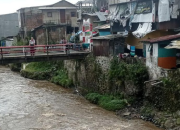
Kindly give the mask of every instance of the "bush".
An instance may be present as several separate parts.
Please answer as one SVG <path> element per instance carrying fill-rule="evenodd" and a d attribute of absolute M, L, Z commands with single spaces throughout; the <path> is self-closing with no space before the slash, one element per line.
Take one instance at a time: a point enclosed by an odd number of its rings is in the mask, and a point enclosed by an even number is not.
<path fill-rule="evenodd" d="M 98 104 L 98 103 L 101 98 L 103 96 L 97 93 L 90 93 L 86 95 L 86 99 L 90 101 L 91 103 Z"/>
<path fill-rule="evenodd" d="M 109 95 L 101 95 L 97 93 L 90 93 L 86 95 L 86 99 L 90 101 L 92 103 L 97 104 L 103 108 L 107 110 L 113 111 L 122 109 L 126 107 L 127 103 L 127 101 L 123 99 L 118 98 L 120 97 L 116 97 Z"/>
<path fill-rule="evenodd" d="M 140 62 L 135 63 L 133 64 L 129 64 L 122 61 L 119 62 L 117 58 L 114 58 L 111 63 L 110 69 L 109 72 L 109 88 L 112 93 L 113 91 L 113 94 L 117 94 L 123 90 L 125 85 L 125 81 L 133 81 L 136 86 L 140 88 L 140 90 L 144 90 L 143 89 L 144 84 L 143 83 L 149 79 L 148 71 L 145 65 L 144 65 Z"/>
<path fill-rule="evenodd" d="M 9 66 L 11 70 L 16 72 L 20 72 L 21 68 L 21 63 L 12 63 L 14 64 L 9 64 Z"/>
<path fill-rule="evenodd" d="M 73 81 L 68 78 L 68 75 L 66 71 L 64 70 L 60 70 L 55 74 L 56 75 L 52 77 L 51 81 L 56 84 L 60 85 L 67 88 L 70 87 L 74 86 L 73 85 Z"/>
<path fill-rule="evenodd" d="M 101 104 L 99 105 L 107 110 L 113 111 L 118 110 L 125 108 L 127 104 L 126 103 L 124 100 L 120 100 L 116 99 L 117 100 L 111 100 L 107 102 L 103 101 L 105 102 L 99 103 Z"/>
<path fill-rule="evenodd" d="M 51 71 L 56 69 L 55 63 L 53 62 L 31 62 L 33 63 L 29 63 L 26 67 L 27 72 L 28 71 L 35 72 L 44 72 Z"/>

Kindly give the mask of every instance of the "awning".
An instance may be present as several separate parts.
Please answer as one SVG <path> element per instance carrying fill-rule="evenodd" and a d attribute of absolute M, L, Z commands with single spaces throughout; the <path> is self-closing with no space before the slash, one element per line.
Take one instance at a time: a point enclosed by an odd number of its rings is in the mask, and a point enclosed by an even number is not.
<path fill-rule="evenodd" d="M 168 35 L 155 38 L 151 39 L 140 40 L 142 41 L 140 42 L 149 43 L 157 43 L 165 41 L 170 41 L 168 40 L 172 41 L 175 40 L 180 39 L 180 34 L 175 34 L 177 35 Z"/>
<path fill-rule="evenodd" d="M 137 38 L 141 38 L 148 34 L 148 33 L 152 32 L 152 23 L 142 23 L 144 24 L 139 24 L 139 26 L 137 30 L 131 33 Z"/>
<path fill-rule="evenodd" d="M 167 47 L 166 45 L 165 49 L 180 49 L 180 41 L 172 41 L 172 43 L 170 43 Z"/>

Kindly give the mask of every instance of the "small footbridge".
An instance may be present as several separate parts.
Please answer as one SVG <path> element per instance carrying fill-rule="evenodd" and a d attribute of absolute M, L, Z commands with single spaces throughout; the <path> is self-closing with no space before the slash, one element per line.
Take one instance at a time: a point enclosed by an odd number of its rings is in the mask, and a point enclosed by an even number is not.
<path fill-rule="evenodd" d="M 91 52 L 84 51 L 78 46 L 74 44 L 58 44 L 54 45 L 44 45 L 26 46 L 18 46 L 4 47 L 0 47 L 0 63 L 1 65 L 5 64 L 14 63 L 22 63 L 35 62 L 53 60 L 62 60 L 79 59 L 83 59 Z"/>

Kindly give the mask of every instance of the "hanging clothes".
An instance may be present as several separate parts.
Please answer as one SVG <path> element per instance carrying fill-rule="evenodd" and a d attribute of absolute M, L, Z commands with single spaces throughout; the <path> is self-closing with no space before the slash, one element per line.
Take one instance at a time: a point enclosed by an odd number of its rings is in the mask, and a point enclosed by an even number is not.
<path fill-rule="evenodd" d="M 169 0 L 159 0 L 158 14 L 159 22 L 171 21 L 170 20 L 170 10 L 169 8 L 170 4 L 169 6 Z"/>
<path fill-rule="evenodd" d="M 138 37 L 138 39 L 143 37 L 149 33 L 152 32 L 152 23 L 142 23 L 144 24 L 139 24 L 138 29 L 135 31 L 131 33 L 134 35 L 137 39 Z"/>
<path fill-rule="evenodd" d="M 170 8 L 171 12 L 170 10 L 171 14 L 171 18 L 173 19 L 177 19 L 179 14 L 178 7 L 178 5 L 174 5 Z"/>
<path fill-rule="evenodd" d="M 115 12 L 117 11 L 117 5 L 112 5 L 109 9 L 110 12 L 107 18 L 108 20 L 112 21 L 113 20 L 115 16 Z"/>

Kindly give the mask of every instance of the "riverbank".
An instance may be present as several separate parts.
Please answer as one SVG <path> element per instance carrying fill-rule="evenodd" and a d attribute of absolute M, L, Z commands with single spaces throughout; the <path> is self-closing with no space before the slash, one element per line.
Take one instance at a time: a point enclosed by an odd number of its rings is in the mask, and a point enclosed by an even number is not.
<path fill-rule="evenodd" d="M 74 92 L 82 95 L 92 103 L 96 104 L 108 110 L 115 111 L 118 116 L 124 117 L 127 119 L 141 119 L 152 122 L 159 127 L 163 128 L 172 129 L 176 130 L 179 126 L 180 115 L 177 109 L 171 112 L 172 108 L 169 108 L 169 112 L 166 110 L 160 110 L 154 102 L 155 102 L 167 109 L 167 102 L 163 101 L 163 98 L 167 100 L 171 98 L 159 97 L 164 93 L 168 92 L 157 89 L 162 88 L 163 84 L 159 87 L 151 89 L 153 87 L 145 86 L 144 82 L 148 80 L 148 73 L 146 68 L 143 64 L 142 61 L 136 60 L 131 63 L 132 59 L 125 61 L 121 63 L 116 59 L 110 59 L 103 57 L 98 57 L 94 58 L 90 56 L 86 59 L 82 61 L 75 61 L 75 60 L 60 62 L 50 62 L 34 63 L 26 64 L 24 69 L 21 70 L 21 75 L 27 78 L 36 79 L 47 80 L 62 86 L 67 87 L 75 87 Z M 160 92 L 157 94 L 155 93 Z"/>
<path fill-rule="evenodd" d="M 42 80 L 33 80 L 26 78 L 22 77 L 17 73 L 10 71 L 9 68 L 3 67 L 0 66 L 0 105 L 1 103 L 0 112 L 0 130 L 24 130 L 33 129 L 64 130 L 68 129 L 79 130 L 134 130 L 141 130 L 139 129 L 148 130 L 160 130 L 149 123 L 139 120 L 135 120 L 127 121 L 114 115 L 114 113 L 105 110 L 97 106 L 90 103 L 86 100 L 80 96 L 73 94 L 71 90 L 63 88 L 48 81 Z"/>

